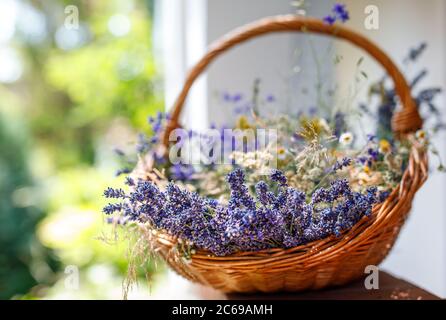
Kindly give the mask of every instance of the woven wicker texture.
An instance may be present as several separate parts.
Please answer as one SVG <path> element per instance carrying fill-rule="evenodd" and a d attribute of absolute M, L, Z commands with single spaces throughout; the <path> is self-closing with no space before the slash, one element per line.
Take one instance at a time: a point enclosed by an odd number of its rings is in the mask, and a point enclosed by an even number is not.
<path fill-rule="evenodd" d="M 225 292 L 251 292 L 298 291 L 345 284 L 364 275 L 364 270 L 367 265 L 378 265 L 386 256 L 392 247 L 411 208 L 411 203 L 416 192 L 428 177 L 427 156 L 420 148 L 414 146 L 411 151 L 409 163 L 398 189 L 394 190 L 385 202 L 374 207 L 371 218 L 364 218 L 340 238 L 334 236 L 289 249 L 276 248 L 255 252 L 243 252 L 223 257 L 216 257 L 205 251 L 197 251 L 189 263 L 184 262 L 177 249 L 177 242 L 174 237 L 158 232 L 153 235 L 152 241 L 155 249 L 177 273 L 192 281 L 211 286 Z M 319 20 L 291 15 L 266 18 L 245 26 L 227 35 L 211 46 L 207 54 L 190 70 L 182 90 L 176 100 L 164 138 L 164 145 L 167 146 L 170 132 L 179 125 L 178 120 L 188 93 L 195 80 L 217 56 L 234 46 L 255 37 L 274 32 L 309 32 L 323 34 L 346 40 L 366 51 L 381 64 L 392 79 L 403 108 L 393 118 L 393 129 L 396 136 L 416 131 L 422 126 L 422 121 L 410 93 L 410 89 L 403 75 L 387 55 L 367 38 L 343 26 L 326 24 Z"/>

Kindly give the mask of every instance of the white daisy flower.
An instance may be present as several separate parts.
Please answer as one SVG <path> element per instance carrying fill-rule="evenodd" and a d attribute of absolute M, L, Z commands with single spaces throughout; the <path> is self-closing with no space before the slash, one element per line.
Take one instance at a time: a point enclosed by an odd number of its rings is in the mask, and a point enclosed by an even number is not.
<path fill-rule="evenodd" d="M 352 133 L 350 132 L 346 132 L 342 134 L 341 135 L 339 139 L 340 144 L 344 146 L 348 146 L 352 144 L 354 138 Z"/>
<path fill-rule="evenodd" d="M 283 160 L 286 158 L 286 152 L 285 148 L 281 147 L 280 147 L 277 149 L 277 153 L 278 159 Z"/>
<path fill-rule="evenodd" d="M 421 144 L 426 145 L 428 141 L 427 133 L 423 130 L 418 130 L 416 133 L 416 138 Z"/>

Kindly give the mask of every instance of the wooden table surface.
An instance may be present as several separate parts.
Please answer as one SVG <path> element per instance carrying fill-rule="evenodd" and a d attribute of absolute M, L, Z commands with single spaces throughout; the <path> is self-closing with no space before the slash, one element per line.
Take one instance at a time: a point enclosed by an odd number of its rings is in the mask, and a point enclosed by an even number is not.
<path fill-rule="evenodd" d="M 379 289 L 373 290 L 366 290 L 363 279 L 342 287 L 299 293 L 287 293 L 289 292 L 268 294 L 261 293 L 255 294 L 225 294 L 209 288 L 201 286 L 196 287 L 198 295 L 204 299 L 242 300 L 248 299 L 253 300 L 269 299 L 274 300 L 367 300 L 439 300 L 440 298 L 404 280 L 395 277 L 385 272 L 381 271 L 379 275 Z"/>

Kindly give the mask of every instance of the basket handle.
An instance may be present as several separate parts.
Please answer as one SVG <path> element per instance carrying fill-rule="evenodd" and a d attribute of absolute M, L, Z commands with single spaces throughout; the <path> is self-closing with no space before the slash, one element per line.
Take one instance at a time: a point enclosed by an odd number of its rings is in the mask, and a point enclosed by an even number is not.
<path fill-rule="evenodd" d="M 400 99 L 403 107 L 402 110 L 394 114 L 392 121 L 392 126 L 394 134 L 398 136 L 405 133 L 414 132 L 422 127 L 423 122 L 418 112 L 417 107 L 411 95 L 410 88 L 401 72 L 388 56 L 378 47 L 372 42 L 362 35 L 346 27 L 339 25 L 329 25 L 318 19 L 292 15 L 280 15 L 262 19 L 239 28 L 228 34 L 211 45 L 208 51 L 193 67 L 189 72 L 187 76 L 183 87 L 174 104 L 163 138 L 163 143 L 167 148 L 169 141 L 169 136 L 172 130 L 179 126 L 179 117 L 191 86 L 198 77 L 214 59 L 227 50 L 238 44 L 246 41 L 252 38 L 274 32 L 287 32 L 291 31 L 304 32 L 311 32 L 321 34 L 325 34 L 346 40 L 365 50 L 382 65 L 395 84 L 396 92 Z"/>

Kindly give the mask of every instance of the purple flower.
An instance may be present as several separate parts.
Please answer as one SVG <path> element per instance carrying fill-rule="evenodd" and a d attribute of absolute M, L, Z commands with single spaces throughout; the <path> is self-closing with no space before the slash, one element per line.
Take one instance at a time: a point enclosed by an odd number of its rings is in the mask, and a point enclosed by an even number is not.
<path fill-rule="evenodd" d="M 236 103 L 242 100 L 243 97 L 241 93 L 236 93 L 233 95 L 227 92 L 224 92 L 223 95 L 223 99 L 225 102 L 229 102 Z"/>
<path fill-rule="evenodd" d="M 135 184 L 135 183 L 134 179 L 130 177 L 126 177 L 125 184 L 129 186 L 134 186 Z"/>
<path fill-rule="evenodd" d="M 323 203 L 331 202 L 332 200 L 331 194 L 328 189 L 322 188 L 320 188 L 315 191 L 314 192 L 312 196 L 312 204 Z"/>
<path fill-rule="evenodd" d="M 332 171 L 335 172 L 341 170 L 346 167 L 350 166 L 352 162 L 353 161 L 349 158 L 345 157 L 340 161 L 336 161 L 335 165 L 333 166 Z"/>
<path fill-rule="evenodd" d="M 224 92 L 223 95 L 223 100 L 227 102 L 231 101 L 231 96 L 228 92 Z"/>
<path fill-rule="evenodd" d="M 266 96 L 266 100 L 268 103 L 272 103 L 272 102 L 276 101 L 276 99 L 274 95 L 270 94 Z"/>
<path fill-rule="evenodd" d="M 138 140 L 136 145 L 136 149 L 139 154 L 143 154 L 149 151 L 151 147 L 151 145 L 149 139 L 144 134 L 140 133 L 139 135 L 138 133 Z"/>
<path fill-rule="evenodd" d="M 367 150 L 369 157 L 370 155 L 370 160 L 375 161 L 377 161 L 379 156 L 379 151 L 376 149 L 370 148 Z"/>
<path fill-rule="evenodd" d="M 332 15 L 328 15 L 324 17 L 323 20 L 326 23 L 330 25 L 333 25 L 336 21 L 336 17 Z"/>
<path fill-rule="evenodd" d="M 237 102 L 238 102 L 242 99 L 242 95 L 240 93 L 236 93 L 232 98 L 232 101 L 236 103 Z"/>
<path fill-rule="evenodd" d="M 255 209 L 255 201 L 249 193 L 248 189 L 244 183 L 245 181 L 244 173 L 242 169 L 236 169 L 227 175 L 226 179 L 229 184 L 231 192 L 229 203 L 229 208 L 234 209 L 238 207 L 245 207 L 249 209 Z"/>
<path fill-rule="evenodd" d="M 324 22 L 330 25 L 333 25 L 338 19 L 343 23 L 344 23 L 349 20 L 349 13 L 346 8 L 346 4 L 337 3 L 332 7 L 332 12 L 333 14 L 325 16 L 323 19 Z"/>
<path fill-rule="evenodd" d="M 416 61 L 418 58 L 424 51 L 427 47 L 427 44 L 423 42 L 417 47 L 410 49 L 408 57 L 408 59 L 412 61 Z"/>
<path fill-rule="evenodd" d="M 269 190 L 267 183 L 263 181 L 261 181 L 257 183 L 255 187 L 256 191 L 256 196 L 259 202 L 264 206 L 269 206 L 273 204 L 275 200 L 275 195 L 271 192 Z"/>
<path fill-rule="evenodd" d="M 272 174 L 271 175 L 271 180 L 279 183 L 280 186 L 287 186 L 287 179 L 282 171 L 278 170 L 273 170 Z"/>
<path fill-rule="evenodd" d="M 120 204 L 108 204 L 103 208 L 103 212 L 108 215 L 109 215 L 122 210 L 122 205 Z"/>
<path fill-rule="evenodd" d="M 242 169 L 235 169 L 227 175 L 226 179 L 230 186 L 235 189 L 236 188 L 240 188 L 243 184 L 245 180 L 245 178 L 244 173 Z"/>
<path fill-rule="evenodd" d="M 216 255 L 223 256 L 239 251 L 255 251 L 267 248 L 282 247 L 288 248 L 332 235 L 338 235 L 354 226 L 362 217 L 370 215 L 374 204 L 383 200 L 385 195 L 377 192 L 376 188 L 370 188 L 364 193 L 352 192 L 346 179 L 334 180 L 327 189 L 321 188 L 313 193 L 311 203 L 306 203 L 306 194 L 286 185 L 286 180 L 281 171 L 274 171 L 270 181 L 279 182 L 280 186 L 276 194 L 270 190 L 266 181 L 258 182 L 255 187 L 255 197 L 250 194 L 245 182 L 244 172 L 239 168 L 228 174 L 227 179 L 231 192 L 228 205 L 223 205 L 216 200 L 202 197 L 196 193 L 181 188 L 173 183 L 169 183 L 163 191 L 150 181 L 138 180 L 139 181 L 127 180 L 133 187 L 127 195 L 120 189 L 108 188 L 104 193 L 107 197 L 123 199 L 121 203 L 109 204 L 102 210 L 108 215 L 120 211 L 120 216 L 115 216 L 107 220 L 119 223 L 134 221 L 150 223 L 153 228 L 162 229 L 184 240 L 188 240 L 197 248 L 208 250 Z"/>
<path fill-rule="evenodd" d="M 109 224 L 125 225 L 127 222 L 128 221 L 128 217 L 123 217 L 109 216 L 108 218 L 107 216 L 106 222 Z"/>
<path fill-rule="evenodd" d="M 347 196 L 351 196 L 351 190 L 348 181 L 345 179 L 337 179 L 339 180 L 334 180 L 330 185 L 330 199 L 336 200 L 340 197 Z"/>
<path fill-rule="evenodd" d="M 390 192 L 388 191 L 382 191 L 378 193 L 378 201 L 376 202 L 380 203 L 383 202 L 387 199 L 390 194 Z"/>
<path fill-rule="evenodd" d="M 341 135 L 345 130 L 346 125 L 345 118 L 345 114 L 337 111 L 334 117 L 334 135 L 339 138 Z"/>
<path fill-rule="evenodd" d="M 318 108 L 315 106 L 313 106 L 309 108 L 308 112 L 310 116 L 315 116 L 317 113 L 318 112 Z"/>
<path fill-rule="evenodd" d="M 123 190 L 121 189 L 115 189 L 108 187 L 103 193 L 106 198 L 125 198 L 125 194 Z"/>
<path fill-rule="evenodd" d="M 333 6 L 332 12 L 333 11 L 338 18 L 343 22 L 346 22 L 348 19 L 349 21 L 349 13 L 346 9 L 346 5 L 345 4 L 337 3 Z"/>
<path fill-rule="evenodd" d="M 121 176 L 123 174 L 128 174 L 133 170 L 129 168 L 123 168 L 118 170 L 117 170 L 115 174 L 115 176 Z"/>
<path fill-rule="evenodd" d="M 367 157 L 363 156 L 359 157 L 358 156 L 357 160 L 359 163 L 363 165 L 367 163 L 368 159 Z"/>
<path fill-rule="evenodd" d="M 251 111 L 252 107 L 251 102 L 250 104 L 249 102 L 235 108 L 234 111 L 235 114 L 246 114 Z"/>
<path fill-rule="evenodd" d="M 195 171 L 192 165 L 179 164 L 175 164 L 170 168 L 170 172 L 173 179 L 179 181 L 186 181 L 191 180 Z"/>

